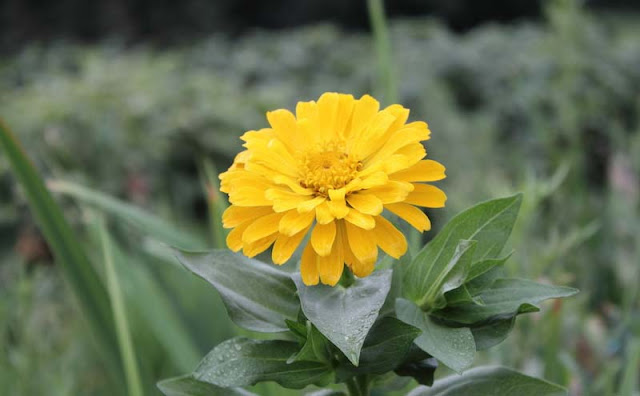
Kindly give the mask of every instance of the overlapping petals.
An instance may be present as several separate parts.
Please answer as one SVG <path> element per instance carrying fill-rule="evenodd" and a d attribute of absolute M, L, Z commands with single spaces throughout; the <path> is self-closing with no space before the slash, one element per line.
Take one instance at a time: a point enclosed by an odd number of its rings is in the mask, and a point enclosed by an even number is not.
<path fill-rule="evenodd" d="M 300 267 L 303 280 L 308 286 L 321 282 L 333 286 L 340 280 L 345 263 L 356 276 L 363 277 L 373 272 L 379 249 L 397 259 L 407 251 L 406 237 L 382 215 L 385 209 L 401 218 L 421 232 L 430 229 L 430 220 L 419 207 L 437 208 L 445 206 L 446 196 L 439 188 L 425 183 L 445 179 L 445 168 L 437 162 L 425 159 L 426 152 L 422 142 L 429 139 L 430 132 L 425 122 L 407 122 L 409 110 L 394 104 L 380 111 L 378 101 L 367 95 L 355 100 L 350 94 L 324 93 L 317 102 L 299 102 L 294 114 L 284 109 L 266 113 L 270 128 L 246 132 L 242 137 L 246 150 L 238 154 L 229 170 L 220 175 L 222 191 L 228 194 L 231 205 L 223 215 L 224 226 L 232 229 L 227 238 L 228 248 L 252 257 L 272 247 L 272 259 L 275 264 L 286 263 L 309 234 L 308 241 L 303 249 Z"/>

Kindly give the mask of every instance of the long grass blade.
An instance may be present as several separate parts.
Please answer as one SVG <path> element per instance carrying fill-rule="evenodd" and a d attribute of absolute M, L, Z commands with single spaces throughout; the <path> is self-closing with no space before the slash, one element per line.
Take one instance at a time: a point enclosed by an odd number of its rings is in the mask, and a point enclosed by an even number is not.
<path fill-rule="evenodd" d="M 627 356 L 627 362 L 624 369 L 622 381 L 618 394 L 621 396 L 633 396 L 638 388 L 639 381 L 638 378 L 638 373 L 640 370 L 640 338 L 635 337 L 630 343 Z"/>
<path fill-rule="evenodd" d="M 116 331 L 127 384 L 128 394 L 131 396 L 143 396 L 141 379 L 130 333 L 123 294 L 115 267 L 114 262 L 114 256 L 111 239 L 108 233 L 104 220 L 101 218 L 99 222 L 104 263 L 107 282 L 107 288 L 113 311 L 113 316 L 116 327 Z"/>
<path fill-rule="evenodd" d="M 379 85 L 383 91 L 384 98 L 387 104 L 397 103 L 397 91 L 395 78 L 392 61 L 391 44 L 385 17 L 383 0 L 368 0 L 367 2 L 370 21 L 373 32 L 378 61 L 379 77 Z"/>
<path fill-rule="evenodd" d="M 0 119 L 0 147 L 7 157 L 15 176 L 24 190 L 35 218 L 44 236 L 53 252 L 55 259 L 81 307 L 82 311 L 90 326 L 92 334 L 97 341 L 114 378 L 120 378 L 121 374 L 117 350 L 117 344 L 107 292 L 99 277 L 91 265 L 82 245 L 65 219 L 60 208 L 53 199 L 40 176 L 15 137 Z"/>
<path fill-rule="evenodd" d="M 154 238 L 169 245 L 186 249 L 201 249 L 206 246 L 199 237 L 190 234 L 184 230 L 177 228 L 165 221 L 133 205 L 121 201 L 107 195 L 77 184 L 65 181 L 58 180 L 48 181 L 48 186 L 52 191 L 65 194 L 117 217 L 139 229 Z"/>

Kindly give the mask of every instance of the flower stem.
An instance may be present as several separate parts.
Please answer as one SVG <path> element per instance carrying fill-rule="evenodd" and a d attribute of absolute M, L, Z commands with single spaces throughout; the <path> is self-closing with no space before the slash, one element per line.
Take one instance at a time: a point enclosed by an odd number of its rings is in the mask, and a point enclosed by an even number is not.
<path fill-rule="evenodd" d="M 350 379 L 345 382 L 350 396 L 362 396 L 362 394 L 354 377 Z"/>
<path fill-rule="evenodd" d="M 350 286 L 355 282 L 355 278 L 351 270 L 346 266 L 345 266 L 341 277 L 339 283 L 342 286 L 346 288 Z"/>
<path fill-rule="evenodd" d="M 378 60 L 379 76 L 379 83 L 384 94 L 384 99 L 388 103 L 397 103 L 397 93 L 396 84 L 394 76 L 392 64 L 391 45 L 385 18 L 383 0 L 368 0 L 368 11 L 374 38 Z"/>

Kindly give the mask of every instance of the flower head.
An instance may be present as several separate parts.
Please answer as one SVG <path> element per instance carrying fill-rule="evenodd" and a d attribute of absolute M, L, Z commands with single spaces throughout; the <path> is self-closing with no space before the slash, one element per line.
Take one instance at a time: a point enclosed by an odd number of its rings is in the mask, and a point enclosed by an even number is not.
<path fill-rule="evenodd" d="M 407 243 L 403 234 L 381 214 L 385 209 L 403 219 L 421 232 L 430 229 L 430 220 L 417 206 L 433 208 L 443 207 L 446 199 L 445 193 L 436 187 L 425 183 L 445 178 L 445 168 L 437 162 L 425 159 L 426 151 L 421 142 L 429 139 L 430 132 L 425 122 L 406 122 L 410 111 L 397 104 L 380 110 L 378 101 L 367 94 L 358 100 L 346 94 L 324 93 L 317 102 L 298 102 L 295 115 L 285 109 L 268 112 L 266 116 L 271 127 L 245 133 L 242 137 L 246 149 L 237 155 L 229 170 L 220 175 L 222 191 L 228 194 L 231 205 L 223 215 L 224 227 L 233 229 L 226 238 L 229 248 L 253 257 L 273 245 L 272 260 L 276 265 L 287 262 L 309 232 L 310 238 L 303 251 L 301 261 L 301 275 L 305 284 L 336 284 L 340 278 L 345 264 L 360 278 L 373 272 L 379 248 L 397 259 L 407 251 Z"/>

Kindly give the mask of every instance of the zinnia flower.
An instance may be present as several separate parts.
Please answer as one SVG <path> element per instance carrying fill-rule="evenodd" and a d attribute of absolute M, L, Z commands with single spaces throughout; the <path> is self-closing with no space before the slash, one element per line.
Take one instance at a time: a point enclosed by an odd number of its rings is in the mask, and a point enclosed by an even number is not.
<path fill-rule="evenodd" d="M 358 100 L 347 94 L 325 93 L 316 101 L 298 102 L 295 115 L 282 109 L 266 113 L 271 127 L 245 133 L 241 138 L 246 149 L 238 154 L 229 170 L 220 175 L 222 191 L 228 194 L 231 205 L 223 215 L 224 227 L 233 229 L 227 237 L 227 245 L 234 251 L 242 250 L 245 255 L 253 257 L 273 245 L 272 260 L 276 265 L 287 262 L 309 232 L 310 238 L 303 250 L 300 267 L 302 279 L 306 285 L 321 283 L 334 285 L 340 280 L 345 263 L 357 277 L 365 277 L 373 271 L 379 247 L 390 256 L 398 258 L 407 251 L 407 242 L 403 234 L 382 215 L 385 208 L 422 232 L 431 228 L 429 219 L 417 206 L 432 208 L 443 207 L 446 200 L 444 192 L 434 186 L 423 183 L 445 179 L 445 167 L 432 160 L 425 160 L 426 152 L 421 142 L 429 139 L 430 132 L 425 122 L 406 122 L 410 111 L 397 104 L 380 110 L 378 101 L 366 94 Z"/>

